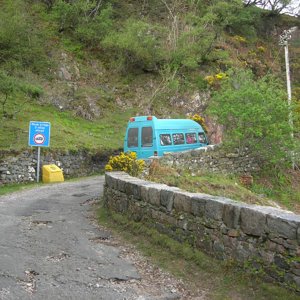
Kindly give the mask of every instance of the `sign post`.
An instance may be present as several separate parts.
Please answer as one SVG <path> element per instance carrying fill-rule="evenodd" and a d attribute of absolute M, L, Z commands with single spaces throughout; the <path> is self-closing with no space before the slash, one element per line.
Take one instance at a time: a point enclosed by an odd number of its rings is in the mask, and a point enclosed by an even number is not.
<path fill-rule="evenodd" d="M 38 147 L 37 171 L 37 182 L 39 182 L 40 164 L 40 147 L 49 147 L 50 143 L 50 130 L 51 126 L 50 122 L 46 122 L 30 121 L 29 128 L 29 143 L 28 141 L 29 146 L 33 146 Z"/>

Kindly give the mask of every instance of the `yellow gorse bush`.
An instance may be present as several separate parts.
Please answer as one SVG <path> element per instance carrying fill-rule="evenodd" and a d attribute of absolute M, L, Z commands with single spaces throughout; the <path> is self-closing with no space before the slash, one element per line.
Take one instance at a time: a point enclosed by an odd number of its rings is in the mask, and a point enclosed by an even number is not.
<path fill-rule="evenodd" d="M 122 151 L 119 155 L 112 157 L 111 156 L 108 163 L 105 167 L 105 171 L 123 171 L 127 173 L 132 176 L 136 176 L 140 174 L 143 170 L 146 163 L 142 160 L 137 159 L 137 156 L 135 152 L 123 153 Z"/>
<path fill-rule="evenodd" d="M 258 46 L 260 47 L 257 47 L 257 50 L 262 53 L 265 53 L 266 52 L 266 48 L 262 46 Z"/>
<path fill-rule="evenodd" d="M 204 80 L 211 86 L 212 86 L 222 80 L 226 79 L 228 77 L 226 73 L 219 72 L 221 73 L 218 73 L 214 75 L 210 75 L 205 77 Z"/>
<path fill-rule="evenodd" d="M 205 119 L 199 115 L 197 114 L 195 114 L 190 118 L 194 121 L 201 125 L 203 129 L 207 134 L 208 131 L 207 126 L 205 122 Z"/>
<path fill-rule="evenodd" d="M 234 39 L 235 40 L 241 43 L 246 43 L 247 42 L 246 38 L 238 35 L 237 35 L 233 37 Z"/>
<path fill-rule="evenodd" d="M 212 85 L 213 84 L 215 80 L 214 76 L 208 75 L 210 76 L 207 76 L 204 78 L 206 82 L 210 85 Z"/>

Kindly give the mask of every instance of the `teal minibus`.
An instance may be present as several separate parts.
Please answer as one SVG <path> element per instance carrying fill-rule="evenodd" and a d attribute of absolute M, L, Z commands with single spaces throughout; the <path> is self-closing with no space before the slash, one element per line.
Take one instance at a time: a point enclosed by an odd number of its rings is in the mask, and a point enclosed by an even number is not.
<path fill-rule="evenodd" d="M 124 142 L 124 152 L 136 152 L 139 159 L 145 159 L 154 156 L 162 156 L 166 153 L 171 152 L 178 152 L 202 147 L 208 145 L 207 138 L 203 129 L 197 122 L 189 119 L 159 119 L 154 116 L 138 116 L 130 118 L 126 131 Z"/>

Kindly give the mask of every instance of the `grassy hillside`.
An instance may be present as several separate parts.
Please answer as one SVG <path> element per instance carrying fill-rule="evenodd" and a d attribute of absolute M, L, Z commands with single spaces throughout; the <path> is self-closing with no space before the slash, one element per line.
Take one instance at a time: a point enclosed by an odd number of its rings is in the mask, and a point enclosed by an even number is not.
<path fill-rule="evenodd" d="M 123 147 L 123 139 L 127 122 L 130 116 L 134 114 L 133 110 L 109 112 L 99 120 L 88 121 L 73 115 L 69 112 L 61 112 L 57 110 L 52 106 L 48 105 L 38 106 L 28 104 L 24 106 L 22 114 L 18 114 L 14 119 L 10 119 L 1 124 L 0 144 L 4 145 L 3 149 L 14 149 L 18 150 L 26 148 L 28 144 L 28 133 L 29 121 L 47 121 L 51 123 L 51 140 L 50 147 L 53 149 L 59 149 L 74 150 L 84 148 L 93 150 L 100 149 L 117 149 Z"/>
<path fill-rule="evenodd" d="M 57 0 L 49 1 L 35 0 L 21 1 L 3 0 L 0 15 L 0 149 L 27 148 L 28 124 L 30 120 L 50 121 L 52 125 L 51 148 L 71 149 L 84 147 L 96 149 L 121 147 L 127 121 L 130 116 L 136 114 L 153 114 L 164 117 L 174 117 L 197 113 L 206 116 L 210 98 L 220 87 L 222 75 L 231 68 L 250 69 L 256 78 L 272 73 L 284 81 L 283 49 L 278 46 L 278 35 L 282 30 L 298 24 L 300 20 L 286 16 L 275 15 L 254 6 L 244 7 L 242 1 L 175 1 L 154 0 L 141 2 L 137 0 L 125 1 L 86 1 L 82 0 L 70 1 Z M 299 60 L 297 53 L 299 45 L 290 50 L 295 99 L 299 99 Z M 215 130 L 215 122 L 209 122 L 210 132 Z"/>

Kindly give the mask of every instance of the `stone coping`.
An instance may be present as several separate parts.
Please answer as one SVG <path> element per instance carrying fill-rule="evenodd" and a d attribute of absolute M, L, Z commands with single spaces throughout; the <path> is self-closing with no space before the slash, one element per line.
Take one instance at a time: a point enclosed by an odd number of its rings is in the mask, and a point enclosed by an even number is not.
<path fill-rule="evenodd" d="M 107 172 L 105 176 L 107 185 L 112 188 L 132 195 L 137 199 L 141 199 L 141 195 L 143 195 L 143 201 L 150 202 L 148 190 L 161 192 L 160 199 L 156 205 L 163 205 L 165 195 L 169 194 L 172 195 L 173 201 L 167 201 L 168 211 L 174 210 L 178 212 L 191 214 L 197 217 L 207 217 L 217 221 L 222 221 L 226 226 L 236 229 L 240 228 L 245 234 L 256 236 L 263 236 L 267 234 L 271 234 L 286 239 L 297 240 L 300 244 L 300 216 L 292 212 L 273 207 L 248 204 L 227 198 L 200 193 L 190 193 L 176 187 L 171 187 L 167 185 L 147 181 L 133 177 L 123 172 Z"/>

